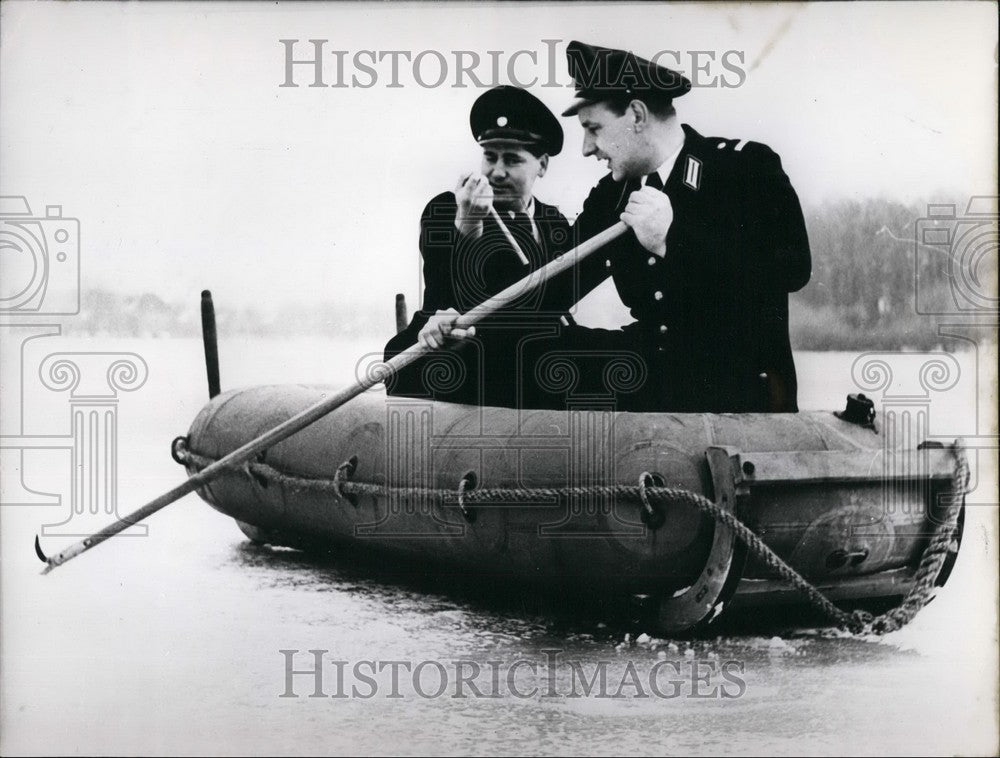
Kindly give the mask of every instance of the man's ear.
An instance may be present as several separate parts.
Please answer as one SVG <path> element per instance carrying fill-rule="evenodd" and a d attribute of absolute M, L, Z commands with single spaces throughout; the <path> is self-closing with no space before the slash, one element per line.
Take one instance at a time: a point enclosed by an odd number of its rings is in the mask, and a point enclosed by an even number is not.
<path fill-rule="evenodd" d="M 547 170 L 549 158 L 548 154 L 544 154 L 539 157 L 539 167 L 537 175 L 540 178 L 544 176 Z"/>
<path fill-rule="evenodd" d="M 628 112 L 632 118 L 634 131 L 639 132 L 643 131 L 648 126 L 649 120 L 649 111 L 647 106 L 642 100 L 634 99 L 629 104 L 629 108 Z"/>

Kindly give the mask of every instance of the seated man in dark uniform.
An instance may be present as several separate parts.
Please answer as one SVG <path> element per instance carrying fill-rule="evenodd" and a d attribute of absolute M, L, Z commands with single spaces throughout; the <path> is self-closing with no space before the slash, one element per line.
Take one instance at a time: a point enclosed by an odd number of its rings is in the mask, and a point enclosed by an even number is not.
<path fill-rule="evenodd" d="M 394 336 L 385 347 L 386 360 L 419 341 L 434 350 L 386 382 L 389 394 L 473 404 L 513 407 L 543 407 L 553 402 L 535 381 L 531 346 L 540 338 L 557 335 L 569 315 L 549 308 L 555 284 L 532 289 L 507 309 L 480 322 L 467 332 L 451 329 L 454 318 L 545 265 L 568 247 L 571 228 L 559 210 L 532 197 L 534 182 L 546 173 L 550 157 L 560 153 L 564 137 L 558 120 L 541 101 L 523 89 L 501 85 L 486 92 L 475 101 L 470 114 L 471 133 L 483 149 L 480 173 L 462 175 L 454 191 L 438 195 L 427 204 L 421 218 L 419 244 L 423 262 L 424 291 L 422 305 L 406 329 Z M 464 338 L 458 349 L 445 347 L 446 340 Z"/>
<path fill-rule="evenodd" d="M 586 293 L 610 276 L 635 321 L 620 330 L 569 329 L 561 341 L 565 349 L 592 346 L 640 354 L 646 363 L 646 379 L 638 395 L 623 399 L 632 410 L 694 412 L 788 412 L 797 410 L 797 384 L 788 331 L 788 293 L 803 287 L 811 275 L 810 249 L 800 203 L 777 154 L 764 144 L 702 135 L 678 119 L 672 102 L 692 87 L 684 76 L 627 52 L 571 42 L 566 53 L 578 96 L 563 116 L 577 115 L 584 129 L 583 155 L 606 161 L 610 172 L 592 189 L 574 226 L 575 245 L 621 220 L 632 229 L 580 264 L 578 293 Z"/>

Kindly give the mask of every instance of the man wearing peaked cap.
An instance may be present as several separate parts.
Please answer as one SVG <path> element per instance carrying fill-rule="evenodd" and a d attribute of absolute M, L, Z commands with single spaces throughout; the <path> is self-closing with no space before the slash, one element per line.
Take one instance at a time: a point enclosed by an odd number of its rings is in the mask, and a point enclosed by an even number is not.
<path fill-rule="evenodd" d="M 545 304 L 553 298 L 551 285 L 529 292 L 508 310 L 480 322 L 473 330 L 456 330 L 452 326 L 457 316 L 520 280 L 568 248 L 571 227 L 558 209 L 533 198 L 534 181 L 546 174 L 550 157 L 562 151 L 563 131 L 558 119 L 543 103 L 524 89 L 500 85 L 485 92 L 473 104 L 469 119 L 472 136 L 482 149 L 480 171 L 461 175 L 453 192 L 441 193 L 428 203 L 421 216 L 419 245 L 423 261 L 424 291 L 422 305 L 406 328 L 391 339 L 385 348 L 385 360 L 419 341 L 434 350 L 426 360 L 418 361 L 387 382 L 389 393 L 472 404 L 517 407 L 537 407 L 550 404 L 532 378 L 533 364 L 518 352 L 536 333 L 554 334 L 569 320 L 566 312 L 551 312 Z M 465 338 L 459 350 L 444 349 L 446 341 Z"/>
<path fill-rule="evenodd" d="M 480 145 L 501 144 L 520 144 L 536 155 L 557 156 L 563 147 L 563 131 L 558 120 L 543 103 L 524 89 L 504 85 L 489 90 L 476 100 L 470 112 L 470 124 L 473 136 Z"/>
<path fill-rule="evenodd" d="M 681 74 L 639 57 L 632 52 L 590 45 L 574 41 L 567 46 L 568 66 L 576 88 L 576 100 L 561 114 L 565 117 L 576 115 L 580 108 L 602 101 L 621 100 L 634 95 L 662 100 L 669 100 L 683 95 L 691 90 L 691 82 Z"/>
<path fill-rule="evenodd" d="M 577 115 L 584 131 L 582 154 L 606 162 L 609 172 L 591 191 L 573 230 L 575 245 L 622 219 L 633 230 L 583 261 L 577 272 L 581 297 L 610 275 L 635 321 L 620 330 L 570 329 L 563 344 L 570 350 L 587 347 L 642 355 L 648 378 L 630 404 L 634 410 L 710 412 L 797 411 L 795 371 L 788 333 L 788 293 L 804 286 L 811 274 L 809 245 L 799 201 L 776 153 L 762 143 L 703 136 L 677 118 L 672 100 L 689 92 L 691 84 L 683 75 L 626 51 L 571 42 L 567 48 L 568 65 L 576 87 L 576 98 L 563 115 Z"/>

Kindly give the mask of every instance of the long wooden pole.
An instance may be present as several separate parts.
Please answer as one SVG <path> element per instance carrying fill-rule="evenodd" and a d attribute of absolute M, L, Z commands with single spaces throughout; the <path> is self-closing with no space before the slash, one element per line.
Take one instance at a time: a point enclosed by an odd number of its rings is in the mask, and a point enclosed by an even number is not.
<path fill-rule="evenodd" d="M 228 468 L 236 467 L 306 427 L 392 375 L 431 350 L 420 342 L 398 354 L 367 376 L 341 391 L 327 397 L 288 419 L 264 434 L 243 445 L 135 511 L 51 557 L 45 557 L 36 535 L 36 552 L 47 562 L 43 574 L 81 554 L 188 494 L 207 484 Z M 500 310 L 551 278 L 576 265 L 593 252 L 625 233 L 629 228 L 621 221 L 557 258 L 457 318 L 455 327 L 468 328 L 483 318 Z"/>

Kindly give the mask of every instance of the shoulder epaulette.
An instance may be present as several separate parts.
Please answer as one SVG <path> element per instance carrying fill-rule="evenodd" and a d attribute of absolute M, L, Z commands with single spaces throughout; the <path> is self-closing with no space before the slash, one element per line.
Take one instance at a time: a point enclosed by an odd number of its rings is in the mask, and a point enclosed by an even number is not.
<path fill-rule="evenodd" d="M 728 152 L 741 152 L 745 146 L 751 144 L 750 141 L 743 139 L 732 139 L 717 137 L 710 137 L 705 139 L 708 144 L 714 144 L 717 150 Z"/>

